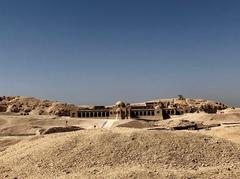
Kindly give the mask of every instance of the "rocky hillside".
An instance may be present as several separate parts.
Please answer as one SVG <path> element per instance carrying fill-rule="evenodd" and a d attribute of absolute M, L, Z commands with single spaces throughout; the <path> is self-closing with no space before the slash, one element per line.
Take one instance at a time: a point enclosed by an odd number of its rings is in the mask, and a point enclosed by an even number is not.
<path fill-rule="evenodd" d="M 161 99 L 149 101 L 147 102 L 157 102 L 161 103 L 163 107 L 168 108 L 174 108 L 174 107 L 183 109 L 190 108 L 192 112 L 201 111 L 203 111 L 209 113 L 216 113 L 218 109 L 219 110 L 222 110 L 228 108 L 228 106 L 220 102 L 214 101 L 212 100 L 200 99 L 184 98 L 183 96 L 179 95 L 177 98 Z"/>
<path fill-rule="evenodd" d="M 59 134 L 55 134 L 42 137 L 41 136 L 23 141 L 15 145 L 0 153 L 0 178 L 9 178 L 104 178 L 238 178 L 240 173 L 239 168 L 240 151 L 239 146 L 229 141 L 202 135 L 184 132 L 177 133 L 164 131 L 159 132 L 131 129 L 120 129 L 104 130 L 101 129 L 97 130 L 84 130 L 72 133 Z"/>
<path fill-rule="evenodd" d="M 70 115 L 70 110 L 77 108 L 77 106 L 72 104 L 63 103 L 59 102 L 46 100 L 42 100 L 31 97 L 15 96 L 8 97 L 2 96 L 4 97 L 0 97 L 0 112 L 9 112 L 20 113 L 25 115 L 29 114 L 33 114 L 42 115 L 42 114 L 49 115 L 68 116 Z"/>
<path fill-rule="evenodd" d="M 19 113 L 25 115 L 29 114 L 42 115 L 49 115 L 68 116 L 70 115 L 70 111 L 78 108 L 80 107 L 73 104 L 69 104 L 55 101 L 43 100 L 37 99 L 32 97 L 14 96 L 2 96 L 4 97 L 0 97 L 0 112 L 10 112 Z M 199 99 L 192 99 L 180 97 L 177 98 L 167 99 L 153 100 L 162 103 L 164 107 L 170 108 L 173 107 L 184 108 L 189 107 L 194 110 L 193 111 L 193 112 L 197 111 L 214 112 L 218 110 L 226 109 L 228 107 L 222 103 L 207 100 Z"/>

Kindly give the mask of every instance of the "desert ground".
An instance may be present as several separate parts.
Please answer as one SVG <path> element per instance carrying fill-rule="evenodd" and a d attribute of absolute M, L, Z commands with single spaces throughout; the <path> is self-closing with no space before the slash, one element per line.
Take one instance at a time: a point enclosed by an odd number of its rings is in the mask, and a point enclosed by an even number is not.
<path fill-rule="evenodd" d="M 59 117 L 52 115 L 27 115 L 25 116 L 14 113 L 0 113 L 0 178 L 31 179 L 62 178 L 167 178 L 171 179 L 176 178 L 240 178 L 240 108 L 232 109 L 229 108 L 215 114 L 208 114 L 203 112 L 176 116 L 172 116 L 171 119 L 155 122 L 151 122 L 132 120 L 81 119 L 77 118 Z M 198 130 L 189 129 L 179 130 L 174 130 L 174 127 L 188 122 L 209 126 Z M 58 129 L 67 128 L 71 129 L 71 126 L 79 127 L 77 131 L 62 131 Z M 49 134 L 43 132 L 54 128 Z"/>

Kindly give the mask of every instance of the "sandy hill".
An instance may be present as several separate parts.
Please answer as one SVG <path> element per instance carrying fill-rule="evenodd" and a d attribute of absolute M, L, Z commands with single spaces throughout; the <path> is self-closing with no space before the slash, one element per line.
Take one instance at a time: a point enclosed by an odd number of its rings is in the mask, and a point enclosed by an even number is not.
<path fill-rule="evenodd" d="M 15 145 L 0 153 L 0 177 L 35 178 L 106 178 L 170 178 L 179 177 L 218 178 L 235 178 L 240 175 L 239 166 L 240 168 L 240 151 L 239 146 L 226 140 L 213 138 L 205 135 L 191 134 L 184 132 L 151 131 L 132 129 L 115 129 L 107 130 L 100 129 L 96 130 L 87 130 L 63 134 L 55 134 L 37 137 L 27 140 L 22 141 Z"/>

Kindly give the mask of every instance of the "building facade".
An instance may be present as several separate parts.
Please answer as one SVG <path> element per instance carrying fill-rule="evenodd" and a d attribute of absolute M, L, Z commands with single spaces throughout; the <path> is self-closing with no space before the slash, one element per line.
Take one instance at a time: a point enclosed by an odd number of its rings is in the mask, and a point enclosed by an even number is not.
<path fill-rule="evenodd" d="M 79 107 L 79 109 L 74 110 L 70 112 L 70 116 L 72 117 L 79 118 L 94 118 L 115 119 L 135 119 L 154 120 L 161 120 L 169 118 L 169 115 L 173 115 L 178 113 L 177 112 L 175 108 L 164 108 L 164 106 L 160 103 L 152 102 L 140 103 L 130 104 L 126 104 L 122 101 L 118 101 L 115 105 L 109 106 L 103 106 L 83 107 Z"/>

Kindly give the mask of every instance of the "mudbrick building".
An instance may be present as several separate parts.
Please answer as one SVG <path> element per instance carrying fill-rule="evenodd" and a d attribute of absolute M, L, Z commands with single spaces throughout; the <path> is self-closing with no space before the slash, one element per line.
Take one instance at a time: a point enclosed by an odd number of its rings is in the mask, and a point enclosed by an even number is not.
<path fill-rule="evenodd" d="M 166 105 L 158 101 L 151 101 L 143 103 L 139 103 L 127 104 L 121 101 L 118 101 L 115 105 L 109 106 L 92 106 L 80 107 L 79 109 L 71 111 L 70 114 L 71 117 L 82 118 L 91 118 L 124 119 L 128 119 L 132 118 L 134 119 L 155 120 L 159 120 L 168 119 L 170 114 L 171 115 L 179 115 L 188 112 L 190 112 L 190 109 L 186 107 L 187 108 L 180 108 L 173 106 Z"/>

